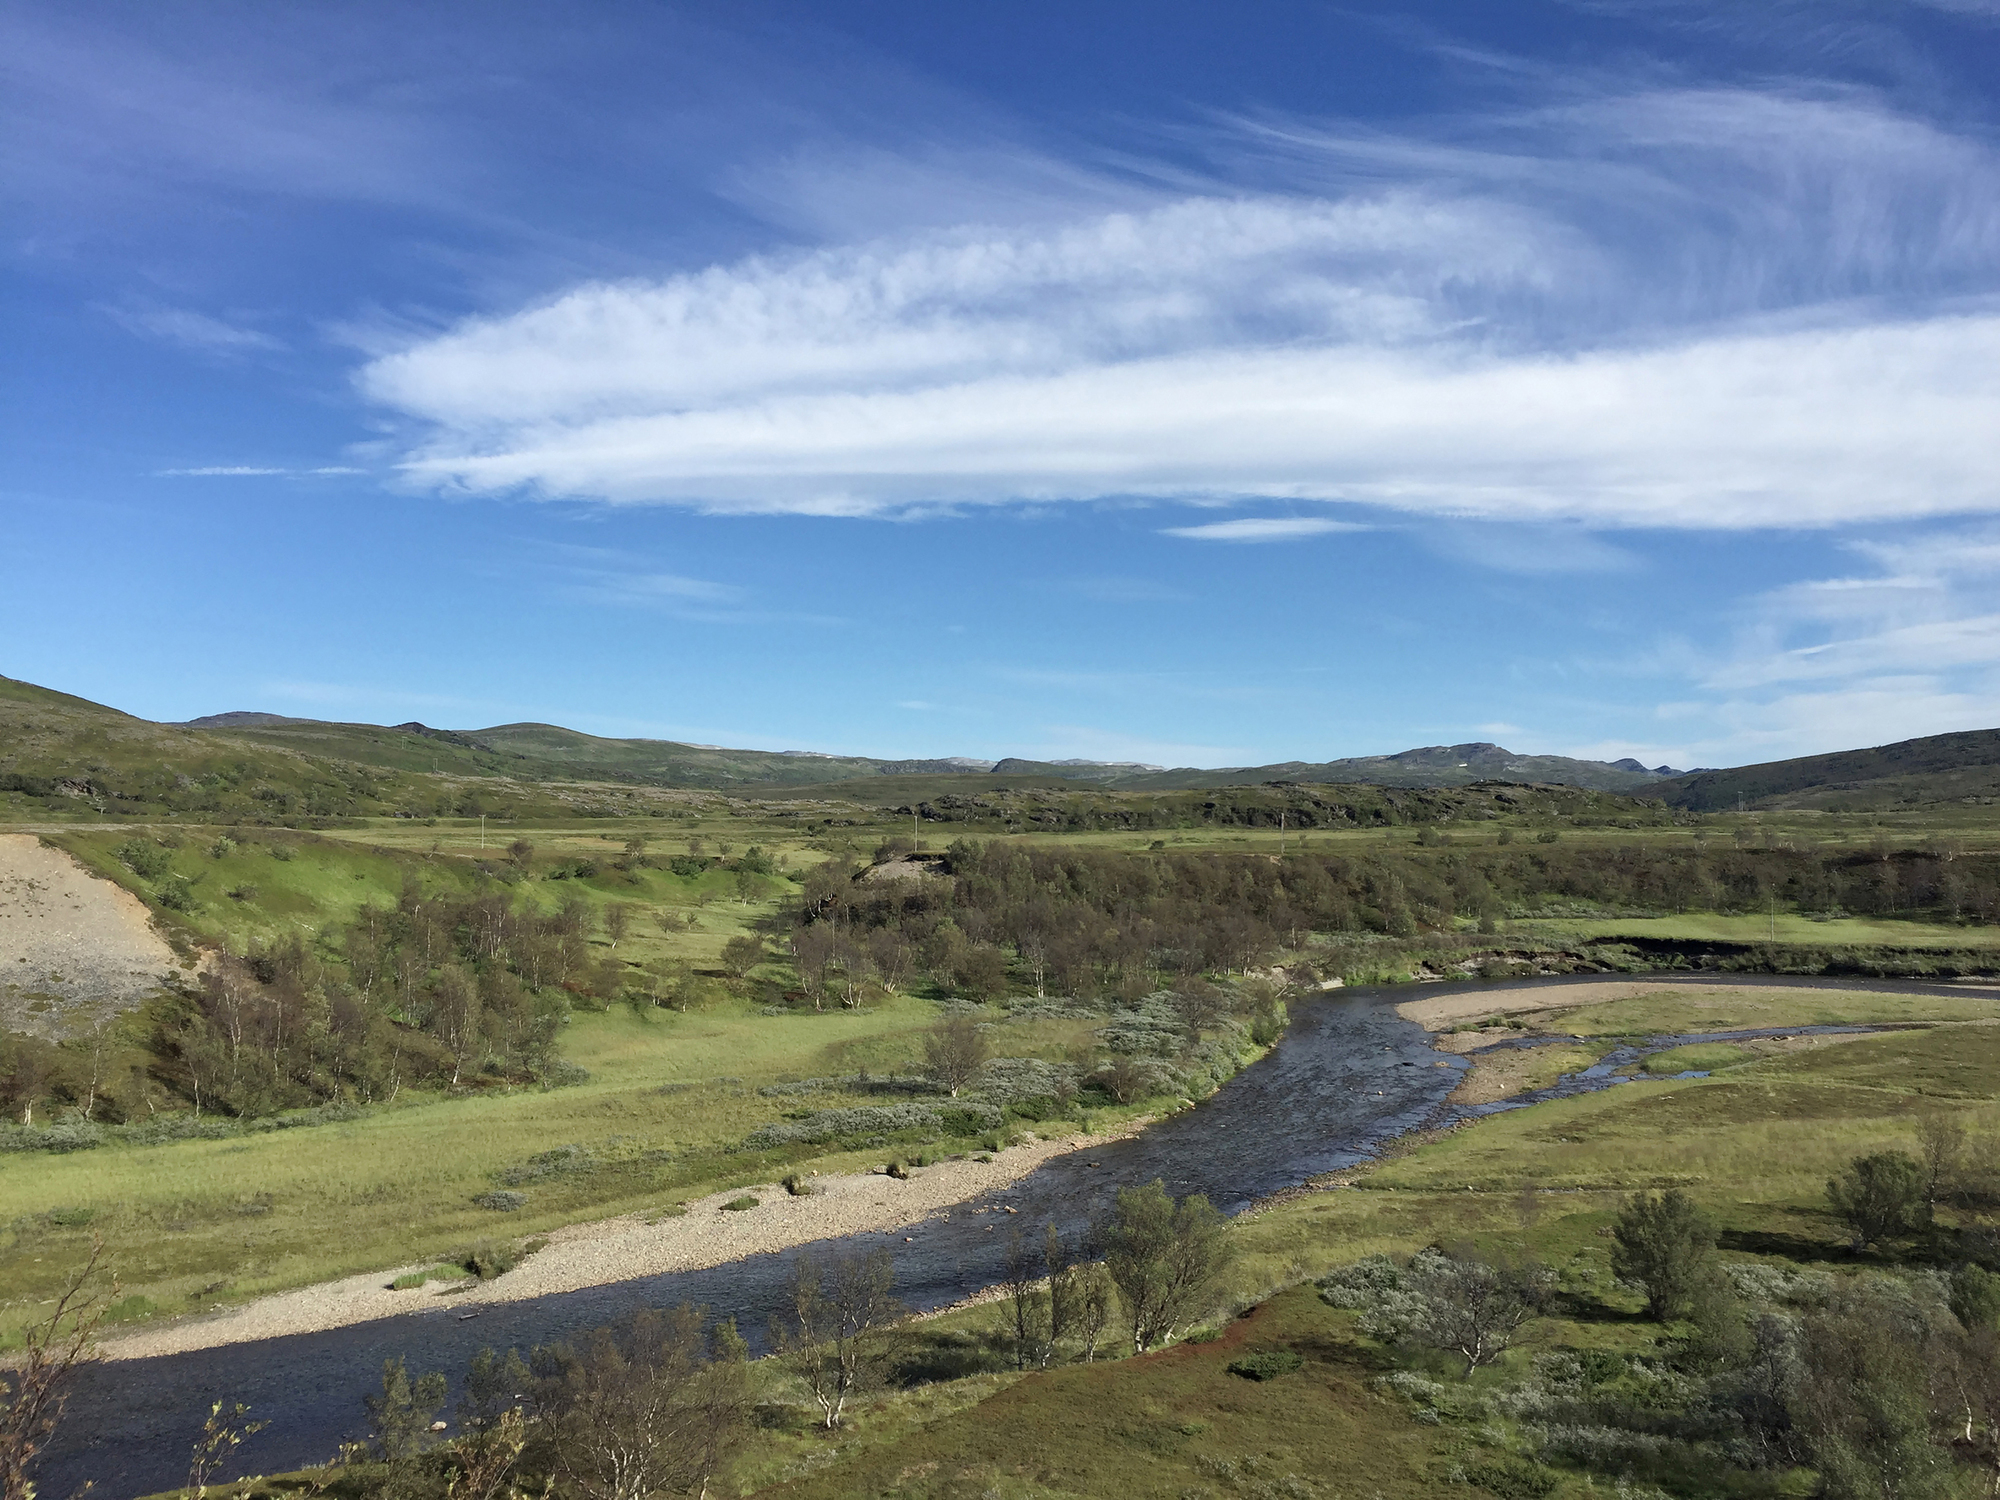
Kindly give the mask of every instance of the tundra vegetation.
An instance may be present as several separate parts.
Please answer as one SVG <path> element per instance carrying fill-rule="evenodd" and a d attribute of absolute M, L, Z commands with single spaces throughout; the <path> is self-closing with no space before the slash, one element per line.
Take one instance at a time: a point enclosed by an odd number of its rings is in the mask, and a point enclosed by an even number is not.
<path fill-rule="evenodd" d="M 705 1412 L 702 1421 L 589 1423 L 637 1433 L 664 1493 L 844 1495 L 1213 1494 L 1533 1495 L 1944 1497 L 1987 1492 L 2000 1470 L 2000 1044 L 1989 1025 L 1887 1034 L 1816 1051 L 1762 1058 L 1719 1076 L 1555 1101 L 1419 1143 L 1341 1181 L 1222 1226 L 1157 1187 L 1128 1191 L 1087 1242 L 1023 1226 L 1000 1301 L 923 1319 L 899 1317 L 891 1273 L 880 1263 L 803 1260 L 783 1320 L 800 1331 L 777 1357 L 719 1367 L 740 1346 L 682 1310 L 671 1377 L 658 1389 L 628 1329 L 598 1334 L 601 1376 L 569 1377 L 609 1411 Z M 462 1376 L 467 1403 L 449 1434 L 432 1435 L 417 1351 L 377 1396 L 420 1452 L 355 1451 L 337 1468 L 251 1486 L 242 1494 L 435 1495 L 506 1492 L 609 1493 L 561 1466 L 587 1462 L 572 1398 L 546 1385 L 592 1344 L 582 1339 L 568 1355 L 487 1353 Z M 1855 1251 L 1837 1186 L 1858 1162 L 1895 1151 L 1927 1167 L 1902 1227 Z M 1134 1354 L 1164 1279 L 1105 1254 L 1112 1244 L 1133 1261 L 1213 1269 L 1164 1340 Z"/>
<path fill-rule="evenodd" d="M 505 1214 L 508 1233 L 527 1237 L 580 1217 L 659 1208 L 733 1184 L 1001 1144 L 1011 1132 L 1080 1130 L 1209 1092 L 1282 1029 L 1286 996 L 1333 978 L 1558 971 L 1638 972 L 1678 963 L 1815 972 L 1973 973 L 2000 958 L 1982 925 L 1993 857 L 1934 839 L 1911 848 L 1696 839 L 1670 828 L 1655 842 L 1499 842 L 1490 826 L 1435 841 L 1292 847 L 1281 861 L 1253 848 L 1112 848 L 1053 834 L 956 843 L 911 862 L 908 838 L 881 837 L 865 857 L 852 830 L 764 821 L 741 809 L 666 830 L 587 821 L 489 830 L 395 822 L 315 832 L 258 825 L 57 831 L 56 842 L 151 904 L 167 933 L 205 963 L 144 1007 L 66 1041 L 0 1036 L 1 1268 L 31 1299 L 0 1314 L 0 1339 L 18 1340 L 88 1233 L 101 1234 L 129 1289 L 112 1320 L 142 1319 L 358 1271 L 456 1261 Z M 1785 917 L 1839 937 L 1856 919 L 1837 901 L 1871 912 L 1856 944 L 1620 937 L 1615 913 L 1657 923 L 1678 902 L 1751 927 Z M 1908 1017 L 1978 1008 L 1969 1000 L 1899 1001 Z M 1628 1006 L 1608 1031 L 1655 1025 Z M 160 899 L 176 878 L 193 894 L 182 908 Z"/>
<path fill-rule="evenodd" d="M 491 744 L 338 725 L 219 742 L 0 687 L 31 722 L 7 762 L 4 809 L 144 901 L 187 962 L 152 1001 L 69 1037 L 0 1034 L 0 1274 L 10 1289 L 0 1340 L 58 1351 L 70 1276 L 96 1238 L 123 1285 L 87 1314 L 120 1325 L 366 1269 L 485 1276 L 556 1225 L 824 1171 L 999 1148 L 1015 1134 L 1092 1130 L 1206 1094 L 1281 1033 L 1289 1006 L 1327 981 L 1679 970 L 1969 977 L 2000 967 L 2000 840 L 1988 803 L 1830 800 L 1739 815 L 1570 788 L 1226 788 L 1134 794 L 1073 786 L 929 790 L 769 789 L 743 796 L 581 771 L 567 742 Z M 385 1385 L 377 1453 L 334 1482 L 370 1494 L 367 1461 L 481 1495 L 552 1479 L 557 1493 L 613 1493 L 546 1457 L 556 1431 L 669 1432 L 703 1401 L 720 1447 L 647 1483 L 810 1494 L 1000 1482 L 1085 1493 L 1312 1493 L 1327 1441 L 1345 1443 L 1355 1481 L 1398 1496 L 1458 1483 L 1493 1493 L 1773 1493 L 1939 1493 L 1992 1472 L 1987 1349 L 2000 1276 L 1991 1236 L 1994 1110 L 1991 1000 L 1972 992 L 1904 1000 L 1833 991 L 1811 1003 L 1670 987 L 1560 1015 L 1564 1035 L 1585 1038 L 1864 1019 L 1936 1026 L 1802 1054 L 1700 1053 L 1714 1075 L 1504 1114 L 1234 1225 L 1144 1189 L 1088 1242 L 1025 1227 L 997 1310 L 870 1325 L 852 1358 L 799 1322 L 789 1355 L 729 1370 L 731 1341 L 700 1323 L 618 1330 L 527 1367 L 544 1396 L 463 1416 L 447 1444 L 389 1456 L 396 1421 L 423 1407 L 423 1374 Z M 811 1395 L 803 1349 L 834 1373 L 835 1414 Z M 218 1406 L 218 1444 L 256 1419 Z M 36 1408 L 15 1396 L 6 1417 L 26 1432 Z"/>

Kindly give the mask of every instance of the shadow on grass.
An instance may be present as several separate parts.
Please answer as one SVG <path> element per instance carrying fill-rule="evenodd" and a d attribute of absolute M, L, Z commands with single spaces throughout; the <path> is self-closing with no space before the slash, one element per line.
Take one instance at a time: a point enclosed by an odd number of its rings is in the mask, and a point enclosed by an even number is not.
<path fill-rule="evenodd" d="M 1612 1325 L 1631 1325 L 1650 1322 L 1644 1310 L 1614 1306 L 1591 1294 L 1572 1291 L 1558 1291 L 1549 1303 L 1549 1316 L 1581 1324 Z"/>
<path fill-rule="evenodd" d="M 1853 1265 L 1856 1261 L 1845 1245 L 1777 1230 L 1730 1230 L 1722 1231 L 1718 1239 L 1719 1248 L 1749 1254 L 1779 1257 L 1800 1263 Z"/>
<path fill-rule="evenodd" d="M 981 1333 L 945 1333 L 912 1335 L 902 1349 L 890 1376 L 890 1385 L 903 1389 L 1016 1368 L 1014 1358 L 1004 1335 L 996 1331 Z"/>

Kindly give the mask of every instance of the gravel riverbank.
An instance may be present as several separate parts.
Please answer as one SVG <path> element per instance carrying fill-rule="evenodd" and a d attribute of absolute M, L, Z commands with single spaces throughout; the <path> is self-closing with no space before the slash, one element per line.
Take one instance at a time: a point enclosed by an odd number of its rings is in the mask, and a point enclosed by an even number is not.
<path fill-rule="evenodd" d="M 420 1262 L 278 1294 L 205 1317 L 191 1318 L 108 1337 L 101 1346 L 107 1360 L 138 1359 L 339 1328 L 450 1304 L 468 1319 L 490 1306 L 667 1273 L 697 1270 L 838 1236 L 892 1230 L 956 1212 L 990 1212 L 996 1226 L 1010 1217 L 1003 1206 L 970 1207 L 1065 1152 L 1095 1149 L 1143 1126 L 1136 1120 L 1118 1132 L 1054 1140 L 1029 1140 L 980 1161 L 969 1157 L 912 1170 L 907 1181 L 876 1173 L 813 1176 L 810 1195 L 795 1197 L 776 1184 L 733 1189 L 688 1202 L 685 1213 L 663 1218 L 637 1214 L 568 1226 L 550 1233 L 547 1245 L 512 1270 L 486 1282 L 434 1282 L 401 1291 L 389 1289 L 393 1279 L 431 1264 Z M 747 1194 L 760 1200 L 755 1208 L 731 1212 L 722 1206 Z"/>

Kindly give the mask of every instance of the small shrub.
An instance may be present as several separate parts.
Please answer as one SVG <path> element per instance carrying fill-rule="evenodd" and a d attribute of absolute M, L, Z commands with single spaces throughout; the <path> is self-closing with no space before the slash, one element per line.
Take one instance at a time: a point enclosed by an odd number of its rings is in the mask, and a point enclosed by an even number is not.
<path fill-rule="evenodd" d="M 390 1285 L 392 1290 L 404 1290 L 418 1288 L 433 1280 L 464 1281 L 474 1274 L 465 1265 L 437 1264 L 423 1270 L 396 1277 Z"/>
<path fill-rule="evenodd" d="M 552 1057 L 536 1071 L 543 1089 L 553 1089 L 578 1085 L 589 1080 L 591 1076 L 588 1070 L 562 1057 Z"/>
<path fill-rule="evenodd" d="M 191 882 L 184 876 L 176 874 L 167 876 L 160 884 L 157 899 L 161 905 L 173 910 L 186 912 L 193 909 L 195 902 Z"/>
<path fill-rule="evenodd" d="M 760 1206 L 760 1200 L 754 1196 L 748 1195 L 742 1195 L 720 1206 L 721 1211 L 739 1212 L 749 1210 Z"/>
<path fill-rule="evenodd" d="M 1952 1279 L 1949 1301 L 1953 1313 L 1968 1330 L 2000 1328 L 2000 1277 L 1976 1265 L 1969 1264 L 1957 1270 Z"/>
<path fill-rule="evenodd" d="M 526 1206 L 528 1196 L 522 1192 L 502 1189 L 485 1192 L 475 1197 L 473 1201 L 476 1207 L 497 1212 L 515 1212 Z"/>
<path fill-rule="evenodd" d="M 124 864 L 143 879 L 156 880 L 167 874 L 171 866 L 171 853 L 153 843 L 134 840 L 119 845 L 111 852 Z"/>
<path fill-rule="evenodd" d="M 1855 1158 L 1845 1173 L 1827 1183 L 1828 1202 L 1851 1230 L 1851 1248 L 1857 1255 L 1869 1246 L 1916 1232 L 1926 1216 L 1923 1167 L 1905 1152 L 1889 1151 Z"/>
<path fill-rule="evenodd" d="M 520 1257 L 515 1247 L 505 1242 L 481 1241 L 468 1251 L 461 1262 L 464 1269 L 481 1280 L 493 1279 L 514 1268 Z"/>
<path fill-rule="evenodd" d="M 800 1120 L 769 1124 L 751 1133 L 743 1143 L 748 1150 L 764 1150 L 797 1144 L 821 1145 L 843 1137 L 865 1137 L 904 1131 L 932 1131 L 965 1137 L 996 1128 L 1002 1119 L 999 1109 L 982 1102 L 961 1100 L 948 1109 L 913 1102 L 889 1105 L 857 1106 L 816 1111 Z M 945 1115 L 953 1117 L 947 1125 Z"/>
<path fill-rule="evenodd" d="M 57 1207 L 48 1212 L 47 1219 L 49 1224 L 56 1227 L 79 1227 L 86 1226 L 93 1222 L 97 1215 L 95 1209 L 82 1206 Z"/>
<path fill-rule="evenodd" d="M 1466 1467 L 1467 1478 L 1473 1483 L 1488 1490 L 1503 1500 L 1539 1500 L 1552 1493 L 1559 1481 L 1554 1472 L 1523 1458 L 1502 1454 Z"/>
<path fill-rule="evenodd" d="M 1228 1373 L 1254 1381 L 1267 1381 L 1295 1372 L 1303 1367 L 1304 1359 L 1295 1352 L 1287 1350 L 1271 1350 L 1244 1356 L 1226 1366 Z"/>
<path fill-rule="evenodd" d="M 782 1185 L 790 1196 L 808 1196 L 812 1194 L 813 1190 L 809 1183 L 797 1174 L 790 1174 L 782 1179 Z"/>
<path fill-rule="evenodd" d="M 501 1169 L 495 1176 L 502 1184 L 511 1187 L 563 1176 L 588 1173 L 601 1165 L 589 1148 L 579 1143 L 573 1143 L 536 1154 L 525 1163 Z"/>
<path fill-rule="evenodd" d="M 889 1177 L 900 1180 L 907 1180 L 910 1174 L 907 1166 L 899 1159 L 892 1159 L 885 1165 L 885 1172 Z"/>

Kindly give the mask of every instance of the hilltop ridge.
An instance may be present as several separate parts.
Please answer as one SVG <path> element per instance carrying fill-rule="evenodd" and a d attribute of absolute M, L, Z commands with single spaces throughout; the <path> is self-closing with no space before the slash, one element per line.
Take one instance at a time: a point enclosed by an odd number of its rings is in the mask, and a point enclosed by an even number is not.
<path fill-rule="evenodd" d="M 1839 811 L 2000 798 L 2000 729 L 1965 731 L 1739 768 L 1680 771 L 1627 758 L 1610 762 L 1517 753 L 1492 742 L 1423 746 L 1383 755 L 1219 768 L 1167 768 L 1136 762 L 954 757 L 892 759 L 801 750 L 741 749 L 660 739 L 603 737 L 548 723 L 520 722 L 459 731 L 411 721 L 392 726 L 307 719 L 256 710 L 227 711 L 177 723 L 156 723 L 53 689 L 0 676 L 0 791 L 90 799 L 106 773 L 122 764 L 127 786 L 152 788 L 140 800 L 171 802 L 197 784 L 233 785 L 256 773 L 291 805 L 331 811 L 388 796 L 384 773 L 504 779 L 523 784 L 609 784 L 743 795 L 811 793 L 869 801 L 1042 786 L 1117 792 L 1195 791 L 1281 782 L 1416 789 L 1506 783 L 1560 786 L 1645 798 L 1690 811 L 1816 808 Z M 268 763 L 244 758 L 260 751 L 278 756 Z"/>

